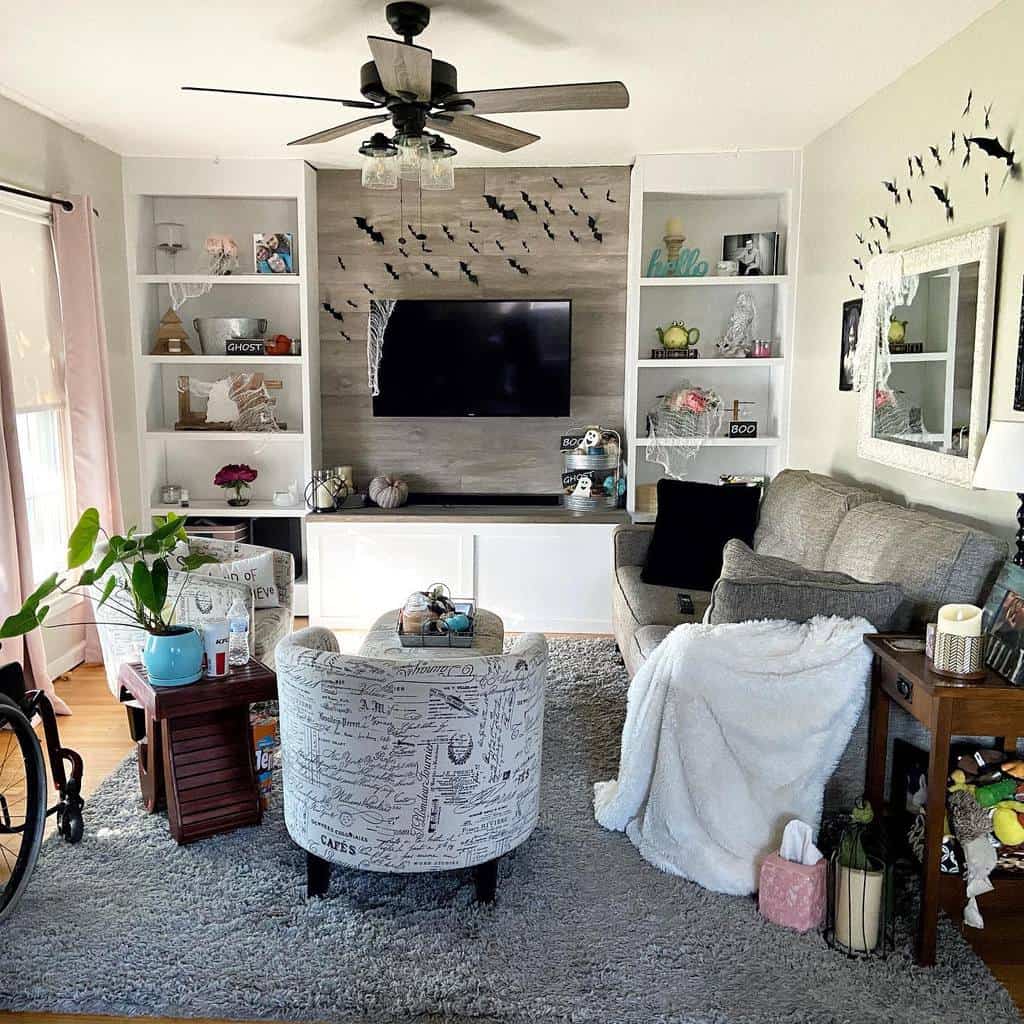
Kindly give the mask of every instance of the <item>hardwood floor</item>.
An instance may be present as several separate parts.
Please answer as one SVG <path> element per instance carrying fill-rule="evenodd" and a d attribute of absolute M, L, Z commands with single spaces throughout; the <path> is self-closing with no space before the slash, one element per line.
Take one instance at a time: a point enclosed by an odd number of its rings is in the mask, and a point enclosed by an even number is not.
<path fill-rule="evenodd" d="M 58 691 L 72 707 L 74 714 L 59 721 L 63 743 L 80 752 L 85 760 L 84 792 L 87 797 L 120 761 L 132 751 L 124 713 L 111 696 L 101 667 L 81 666 L 56 684 Z M 1011 922 L 992 921 L 991 927 L 978 934 L 978 951 L 987 961 L 992 972 L 1008 989 L 1024 1014 L 1024 942 L 1020 940 L 1019 918 Z M 0 1024 L 109 1024 L 130 1019 L 106 1016 L 0 1012 Z M 341 637 L 343 648 L 354 651 L 362 635 L 353 633 Z M 167 1018 L 133 1018 L 131 1024 L 167 1024 Z M 187 1024 L 230 1024 L 226 1021 L 190 1018 Z"/>

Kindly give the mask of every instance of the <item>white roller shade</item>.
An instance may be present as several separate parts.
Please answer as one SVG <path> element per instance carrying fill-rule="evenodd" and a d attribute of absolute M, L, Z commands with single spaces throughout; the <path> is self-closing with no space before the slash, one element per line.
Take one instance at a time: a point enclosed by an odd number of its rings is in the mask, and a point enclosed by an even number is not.
<path fill-rule="evenodd" d="M 59 297 L 50 224 L 46 219 L 0 203 L 0 283 L 13 375 L 16 412 L 26 412 L 61 405 L 64 400 L 64 349 L 60 315 Z"/>

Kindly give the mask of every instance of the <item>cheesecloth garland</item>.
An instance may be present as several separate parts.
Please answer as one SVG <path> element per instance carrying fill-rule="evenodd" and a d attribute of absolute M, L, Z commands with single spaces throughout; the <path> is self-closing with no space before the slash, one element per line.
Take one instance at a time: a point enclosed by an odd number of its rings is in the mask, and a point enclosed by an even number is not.
<path fill-rule="evenodd" d="M 704 389 L 684 382 L 682 386 L 659 398 L 647 414 L 648 442 L 645 461 L 661 465 L 669 477 L 680 479 L 686 476 L 691 463 L 699 453 L 706 438 L 719 435 L 723 411 L 721 397 L 712 389 Z"/>
<path fill-rule="evenodd" d="M 277 420 L 275 401 L 270 396 L 261 373 L 237 373 L 213 382 L 207 382 L 188 378 L 187 393 L 207 400 L 206 423 L 230 423 L 234 431 L 271 432 L 280 432 L 281 428 Z M 179 394 L 185 391 L 185 386 L 179 382 L 178 387 Z"/>
<path fill-rule="evenodd" d="M 385 331 L 395 307 L 397 300 L 391 299 L 372 300 L 370 307 L 367 340 L 367 355 L 368 385 L 371 396 L 378 396 L 380 392 L 378 378 L 379 365 L 382 356 Z"/>

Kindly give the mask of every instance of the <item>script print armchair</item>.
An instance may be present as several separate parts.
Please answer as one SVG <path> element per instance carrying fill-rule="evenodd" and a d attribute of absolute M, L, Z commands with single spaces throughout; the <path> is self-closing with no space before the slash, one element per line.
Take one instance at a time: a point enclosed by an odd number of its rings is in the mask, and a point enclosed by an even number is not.
<path fill-rule="evenodd" d="M 333 633 L 313 626 L 280 642 L 277 657 L 285 820 L 292 839 L 307 852 L 307 892 L 312 897 L 326 894 L 331 864 L 378 872 L 429 872 L 474 867 L 478 900 L 488 902 L 494 899 L 499 858 L 526 841 L 539 815 L 544 703 L 548 658 L 546 641 L 539 635 L 525 635 L 506 654 L 450 661 L 388 660 L 341 655 Z"/>
<path fill-rule="evenodd" d="M 291 632 L 293 623 L 294 558 L 290 553 L 260 546 L 201 538 L 191 538 L 188 545 L 190 553 L 206 554 L 223 563 L 272 551 L 275 583 L 278 591 L 279 608 L 255 609 L 251 587 L 245 584 L 196 573 L 169 572 L 168 597 L 173 601 L 184 586 L 176 610 L 176 621 L 185 624 L 197 624 L 208 618 L 225 617 L 236 598 L 241 598 L 248 608 L 251 627 L 250 646 L 254 657 L 273 668 L 276 644 Z M 108 685 L 114 696 L 120 698 L 118 676 L 122 664 L 140 661 L 146 634 L 131 623 L 128 617 L 109 604 L 97 609 L 93 600 L 93 616 L 101 623 L 97 626 Z M 123 579 L 123 571 L 119 565 L 111 571 Z"/>

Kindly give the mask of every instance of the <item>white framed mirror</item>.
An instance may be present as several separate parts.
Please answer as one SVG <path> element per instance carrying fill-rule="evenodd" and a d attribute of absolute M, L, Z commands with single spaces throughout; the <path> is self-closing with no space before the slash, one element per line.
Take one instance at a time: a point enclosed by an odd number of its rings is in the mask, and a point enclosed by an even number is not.
<path fill-rule="evenodd" d="M 858 455 L 872 461 L 960 486 L 970 487 L 988 426 L 999 226 L 989 226 L 947 239 L 879 256 L 868 266 L 858 349 L 860 392 Z"/>

